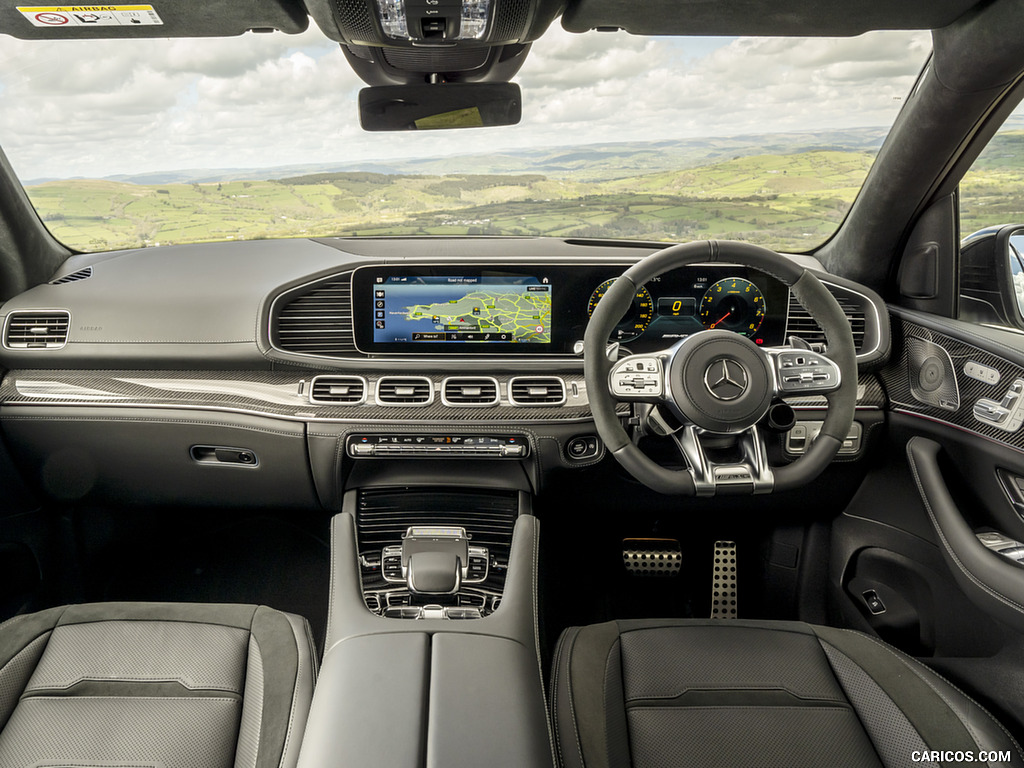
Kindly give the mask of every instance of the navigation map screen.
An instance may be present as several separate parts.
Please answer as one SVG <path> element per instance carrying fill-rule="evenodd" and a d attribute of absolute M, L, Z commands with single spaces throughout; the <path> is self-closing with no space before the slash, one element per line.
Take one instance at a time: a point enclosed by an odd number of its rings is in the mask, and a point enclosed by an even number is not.
<path fill-rule="evenodd" d="M 530 344 L 550 344 L 552 340 L 552 285 L 535 276 L 377 275 L 372 285 L 373 344 Z"/>

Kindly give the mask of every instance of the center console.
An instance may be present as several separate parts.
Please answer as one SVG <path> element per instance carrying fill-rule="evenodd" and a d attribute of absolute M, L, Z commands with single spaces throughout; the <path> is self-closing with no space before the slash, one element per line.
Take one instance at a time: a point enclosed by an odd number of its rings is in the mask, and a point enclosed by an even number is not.
<path fill-rule="evenodd" d="M 451 619 L 475 619 L 491 615 L 501 604 L 515 523 L 522 502 L 519 491 L 498 489 L 416 488 L 369 488 L 356 491 L 356 525 L 363 595 L 369 611 L 390 618 L 423 618 L 429 610 Z M 433 560 L 443 582 L 438 585 L 424 583 Z"/>
<path fill-rule="evenodd" d="M 413 768 L 425 766 L 554 766 L 554 759 L 539 656 L 536 595 L 538 522 L 532 515 L 528 487 L 467 472 L 455 480 L 446 472 L 446 485 L 433 485 L 412 467 L 405 475 L 416 483 L 395 484 L 395 476 L 366 475 L 346 489 L 342 512 L 332 520 L 331 599 L 325 653 L 298 763 L 299 768 L 332 768 L 363 763 Z"/>

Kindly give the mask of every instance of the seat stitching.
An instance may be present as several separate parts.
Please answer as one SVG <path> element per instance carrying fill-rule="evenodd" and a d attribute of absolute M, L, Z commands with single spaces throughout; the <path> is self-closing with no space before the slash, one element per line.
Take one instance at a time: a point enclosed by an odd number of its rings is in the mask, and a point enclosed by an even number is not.
<path fill-rule="evenodd" d="M 296 641 L 297 659 L 297 669 L 293 689 L 293 693 L 288 725 L 285 741 L 282 750 L 281 759 L 279 763 L 279 768 L 283 768 L 288 752 L 288 748 L 290 743 L 294 725 L 297 699 L 299 691 L 299 681 L 304 670 L 303 664 L 303 660 L 298 641 Z M 294 637 L 294 627 L 293 632 Z"/>
<path fill-rule="evenodd" d="M 970 581 L 992 597 L 1019 613 L 1024 613 L 1024 606 L 1016 602 L 982 581 L 971 572 L 961 561 L 949 543 L 937 520 L 922 484 L 914 457 L 908 452 L 909 464 L 921 498 L 931 521 L 945 549 L 953 561 L 960 570 Z"/>
<path fill-rule="evenodd" d="M 544 690 L 545 686 L 541 657 L 539 630 L 538 590 L 539 556 L 539 531 L 535 522 L 533 541 L 532 580 L 532 603 L 531 607 L 533 615 L 534 641 L 535 656 L 537 660 L 538 678 L 545 710 L 545 716 L 550 753 L 553 760 L 557 760 L 556 749 L 556 741 L 552 723 L 553 719 L 548 700 Z"/>
<path fill-rule="evenodd" d="M 571 720 L 573 725 L 577 750 L 579 757 L 581 767 L 585 767 L 585 763 L 583 755 L 580 737 L 574 704 L 574 699 L 572 689 L 572 677 L 571 673 L 572 663 L 572 659 L 575 648 L 575 641 L 580 631 L 577 627 L 569 646 L 568 657 L 566 663 L 566 681 Z"/>
<path fill-rule="evenodd" d="M 957 715 L 950 702 L 932 682 L 916 668 L 917 662 L 904 658 L 904 654 L 873 637 L 864 633 L 846 629 L 839 629 L 839 631 L 864 637 L 876 645 L 890 653 L 921 680 L 932 689 L 953 712 L 971 734 L 977 746 L 982 747 L 981 741 L 969 724 Z M 953 689 L 997 725 L 1020 755 L 1021 751 L 1020 746 L 999 720 L 995 718 L 982 706 L 960 688 L 939 673 L 927 667 L 928 672 Z"/>
<path fill-rule="evenodd" d="M 554 728 L 555 741 L 558 765 L 564 766 L 565 762 L 561 747 L 560 729 L 557 712 L 558 683 L 560 678 L 561 656 L 563 646 L 568 632 L 559 637 L 554 651 L 554 655 L 552 675 L 551 694 L 552 706 L 551 718 Z"/>
<path fill-rule="evenodd" d="M 258 758 L 260 739 L 262 735 L 263 716 L 264 714 L 263 705 L 261 701 L 260 708 L 260 717 L 257 725 L 256 742 L 256 750 L 257 756 L 253 763 L 258 763 Z M 260 662 L 262 666 L 262 654 L 260 650 L 258 641 L 254 635 L 250 635 L 250 639 L 255 646 L 256 650 L 260 657 Z M 243 711 L 244 709 L 244 699 L 243 701 Z M 236 749 L 236 756 L 237 754 L 237 747 Z M 263 692 L 261 691 L 261 697 Z"/>

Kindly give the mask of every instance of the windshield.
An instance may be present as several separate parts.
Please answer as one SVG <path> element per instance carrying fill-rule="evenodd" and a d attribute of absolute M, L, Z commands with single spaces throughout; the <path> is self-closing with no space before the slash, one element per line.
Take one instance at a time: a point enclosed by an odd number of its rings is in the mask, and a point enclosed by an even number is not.
<path fill-rule="evenodd" d="M 269 34 L 220 39 L 77 41 L 22 41 L 0 36 L 0 142 L 44 222 L 68 247 L 91 251 L 191 242 L 341 235 L 537 235 L 679 241 L 712 237 L 745 240 L 789 251 L 806 251 L 823 242 L 838 228 L 930 49 L 928 33 L 877 32 L 850 39 L 719 38 L 649 39 L 618 33 L 571 35 L 555 25 L 534 46 L 516 80 L 523 88 L 523 116 L 519 126 L 410 133 L 366 133 L 359 128 L 355 98 L 362 85 L 340 50 L 314 27 L 300 35 Z"/>

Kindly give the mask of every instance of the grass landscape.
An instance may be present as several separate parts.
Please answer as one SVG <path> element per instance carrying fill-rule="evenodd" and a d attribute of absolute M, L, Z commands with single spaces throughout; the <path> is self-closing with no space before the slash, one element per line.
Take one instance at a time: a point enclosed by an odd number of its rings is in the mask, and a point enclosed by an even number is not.
<path fill-rule="evenodd" d="M 342 170 L 249 180 L 225 172 L 222 179 L 163 181 L 156 175 L 122 179 L 46 181 L 26 187 L 31 199 L 55 236 L 81 250 L 103 250 L 191 242 L 289 237 L 476 234 L 686 240 L 710 237 L 740 239 L 790 250 L 805 250 L 825 240 L 841 222 L 875 157 L 869 141 L 847 142 L 845 147 L 814 147 L 802 139 L 730 146 L 719 143 L 684 152 L 677 146 L 559 149 L 525 158 L 469 158 L 421 161 L 420 168 L 463 167 L 471 170 L 459 173 L 413 173 L 409 162 L 386 173 L 363 170 Z M 964 233 L 984 225 L 1024 219 L 1024 130 L 1000 135 L 964 184 Z"/>

